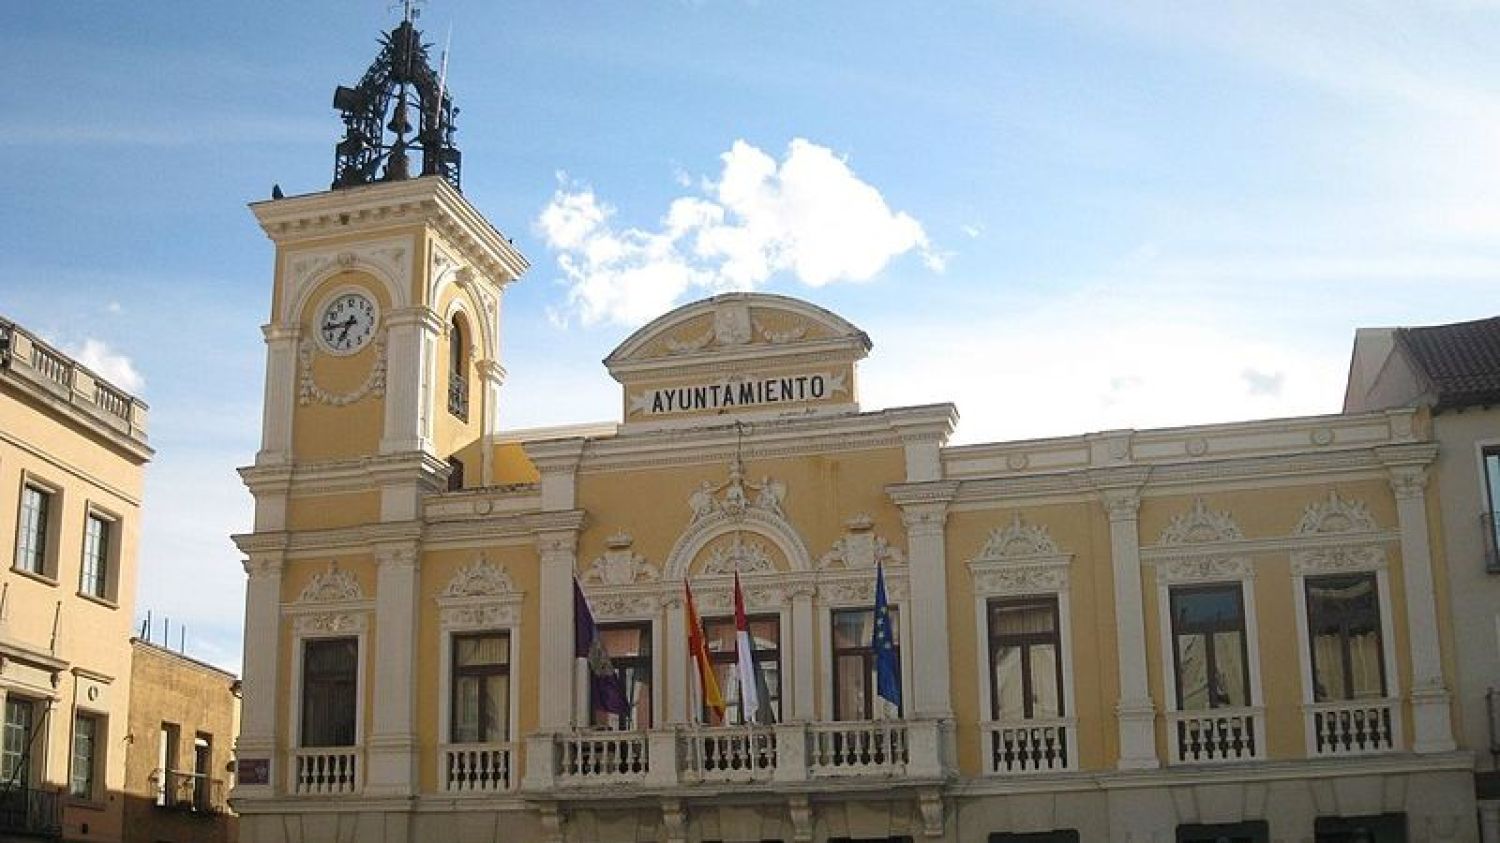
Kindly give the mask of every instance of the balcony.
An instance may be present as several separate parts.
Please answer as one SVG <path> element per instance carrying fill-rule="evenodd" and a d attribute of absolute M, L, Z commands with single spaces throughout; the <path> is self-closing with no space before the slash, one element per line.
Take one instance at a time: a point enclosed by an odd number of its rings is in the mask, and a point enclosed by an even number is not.
<path fill-rule="evenodd" d="M 157 790 L 157 803 L 159 807 L 192 813 L 211 814 L 226 812 L 225 785 L 222 780 L 209 778 L 206 774 L 193 772 L 158 769 L 152 772 L 151 779 Z"/>
<path fill-rule="evenodd" d="M 16 787 L 8 789 L 0 785 L 0 835 L 49 839 L 61 839 L 62 833 L 60 792 L 47 791 Z"/>
<path fill-rule="evenodd" d="M 944 771 L 939 759 L 939 724 L 926 721 L 856 721 L 848 722 L 764 726 L 686 727 L 637 732 L 609 732 L 597 731 L 531 736 L 528 747 L 528 759 L 552 759 L 551 765 L 528 766 L 524 789 L 577 788 L 607 788 L 625 784 L 657 786 L 688 786 L 731 782 L 755 784 L 861 779 L 892 780 L 941 778 Z"/>
<path fill-rule="evenodd" d="M 443 792 L 451 794 L 481 794 L 511 791 L 514 782 L 512 773 L 514 754 L 510 743 L 486 743 L 482 744 L 453 744 L 440 746 L 440 771 L 439 782 Z"/>
<path fill-rule="evenodd" d="M 1260 708 L 1222 708 L 1188 711 L 1170 711 L 1166 713 L 1169 742 L 1169 764 L 1192 764 L 1255 761 L 1264 758 L 1264 713 Z"/>
<path fill-rule="evenodd" d="M 291 751 L 291 781 L 289 790 L 293 795 L 308 796 L 346 795 L 359 792 L 362 786 L 362 767 L 360 750 L 350 747 L 331 747 L 327 748 L 304 748 Z"/>
<path fill-rule="evenodd" d="M 982 747 L 981 752 L 987 775 L 1014 775 L 1071 771 L 1076 769 L 1076 720 L 1069 718 L 1036 718 L 1025 720 L 987 722 L 981 724 Z"/>
<path fill-rule="evenodd" d="M 1328 702 L 1311 704 L 1306 707 L 1311 754 L 1322 757 L 1362 755 L 1394 751 L 1398 745 L 1396 731 L 1399 726 L 1399 700 L 1394 698 Z"/>

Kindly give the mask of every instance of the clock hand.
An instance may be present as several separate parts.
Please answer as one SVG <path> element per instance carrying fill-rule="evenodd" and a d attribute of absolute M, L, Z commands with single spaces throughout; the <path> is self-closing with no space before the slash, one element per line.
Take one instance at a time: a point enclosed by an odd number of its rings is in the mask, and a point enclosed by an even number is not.
<path fill-rule="evenodd" d="M 357 317 L 351 315 L 343 324 L 343 329 L 339 336 L 339 341 L 342 342 L 347 337 L 350 330 L 357 321 Z"/>

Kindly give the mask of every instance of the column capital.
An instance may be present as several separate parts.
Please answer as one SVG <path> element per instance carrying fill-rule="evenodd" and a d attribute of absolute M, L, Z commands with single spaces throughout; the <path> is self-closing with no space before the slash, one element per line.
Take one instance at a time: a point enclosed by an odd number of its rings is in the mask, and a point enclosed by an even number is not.
<path fill-rule="evenodd" d="M 284 565 L 284 553 L 280 551 L 259 551 L 251 553 L 242 560 L 242 566 L 249 579 L 280 578 Z"/>
<path fill-rule="evenodd" d="M 1388 466 L 1388 479 L 1395 497 L 1399 500 L 1424 498 L 1428 481 L 1428 477 L 1426 467 L 1421 465 L 1401 464 Z"/>
<path fill-rule="evenodd" d="M 418 568 L 420 562 L 417 543 L 378 544 L 374 548 L 374 556 L 378 567 L 396 569 L 400 568 L 413 569 Z"/>
<path fill-rule="evenodd" d="M 301 336 L 301 325 L 296 323 L 287 325 L 273 322 L 265 324 L 261 328 L 266 344 L 295 343 Z"/>
<path fill-rule="evenodd" d="M 1133 522 L 1137 520 L 1141 501 L 1141 496 L 1138 489 L 1109 489 L 1099 492 L 1100 500 L 1106 511 L 1110 522 Z"/>

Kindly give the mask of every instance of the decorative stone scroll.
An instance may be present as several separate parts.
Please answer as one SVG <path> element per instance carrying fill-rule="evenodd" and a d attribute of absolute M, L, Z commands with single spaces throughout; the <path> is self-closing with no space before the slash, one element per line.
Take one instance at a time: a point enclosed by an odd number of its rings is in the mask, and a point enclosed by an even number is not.
<path fill-rule="evenodd" d="M 1173 517 L 1157 541 L 1159 545 L 1170 546 L 1239 540 L 1244 537 L 1229 512 L 1214 512 L 1209 510 L 1204 498 L 1198 497 L 1189 511 Z"/>
<path fill-rule="evenodd" d="M 459 569 L 437 598 L 440 627 L 447 630 L 464 629 L 488 629 L 517 625 L 520 621 L 520 613 L 524 594 L 514 589 L 513 581 L 503 567 L 492 563 L 481 553 L 474 562 Z"/>
<path fill-rule="evenodd" d="M 584 585 L 628 585 L 633 583 L 660 580 L 660 573 L 657 567 L 651 564 L 642 556 L 632 550 L 633 540 L 629 533 L 619 532 L 606 539 L 606 552 L 592 561 L 580 578 Z"/>
<path fill-rule="evenodd" d="M 905 556 L 899 548 L 891 546 L 886 539 L 874 533 L 872 520 L 868 514 L 859 514 L 847 521 L 845 536 L 836 541 L 830 550 L 818 560 L 817 567 L 821 570 L 874 568 L 877 562 L 888 566 L 905 564 Z"/>
<path fill-rule="evenodd" d="M 1045 527 L 1027 523 L 1017 512 L 1008 526 L 992 530 L 980 553 L 967 563 L 977 596 L 1015 595 L 1062 592 L 1067 590 L 1071 554 L 1063 553 Z"/>
<path fill-rule="evenodd" d="M 1362 501 L 1341 499 L 1335 490 L 1331 490 L 1327 499 L 1309 504 L 1294 530 L 1292 535 L 1338 534 L 1347 533 L 1372 532 L 1379 529 L 1367 506 Z"/>
<path fill-rule="evenodd" d="M 305 635 L 357 634 L 365 632 L 368 627 L 368 612 L 330 612 L 298 615 L 293 621 L 294 632 Z"/>
<path fill-rule="evenodd" d="M 387 358 L 384 335 L 382 331 L 373 341 L 374 360 L 369 374 L 363 383 L 348 393 L 333 393 L 318 385 L 312 371 L 312 363 L 316 349 L 316 343 L 310 338 L 303 339 L 298 346 L 299 371 L 299 387 L 298 400 L 300 405 L 307 405 L 315 401 L 333 406 L 345 406 L 356 402 L 368 396 L 383 397 L 386 384 Z"/>
<path fill-rule="evenodd" d="M 1249 557 L 1238 555 L 1211 555 L 1163 560 L 1156 563 L 1156 574 L 1158 583 L 1163 585 L 1244 580 L 1253 577 L 1254 569 Z"/>
<path fill-rule="evenodd" d="M 1387 557 L 1383 548 L 1373 545 L 1366 546 L 1322 548 L 1292 552 L 1290 557 L 1292 573 L 1299 576 L 1371 572 L 1386 569 Z"/>
<path fill-rule="evenodd" d="M 732 541 L 719 544 L 712 549 L 699 571 L 705 575 L 719 575 L 767 573 L 774 572 L 776 567 L 771 550 L 764 542 L 753 539 L 745 541 L 736 535 Z"/>
<path fill-rule="evenodd" d="M 338 568 L 336 561 L 330 561 L 327 570 L 314 575 L 298 597 L 297 603 L 321 603 L 351 601 L 358 601 L 365 598 L 356 578 L 349 572 Z"/>

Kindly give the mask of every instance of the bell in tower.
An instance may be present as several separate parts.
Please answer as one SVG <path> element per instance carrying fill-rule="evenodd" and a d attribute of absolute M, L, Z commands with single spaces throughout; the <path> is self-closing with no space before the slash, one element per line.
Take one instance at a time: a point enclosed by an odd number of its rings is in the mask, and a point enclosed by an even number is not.
<path fill-rule="evenodd" d="M 458 112 L 446 90 L 444 72 L 434 72 L 429 61 L 428 49 L 414 25 L 415 13 L 409 5 L 401 23 L 381 39 L 382 50 L 356 87 L 339 86 L 334 93 L 333 106 L 340 111 L 346 132 L 336 147 L 333 189 L 387 181 L 399 181 L 412 177 L 408 154 L 414 145 L 421 150 L 421 175 L 438 175 L 459 190 L 461 154 L 454 143 L 454 120 Z M 409 107 L 416 105 L 417 124 L 413 127 Z"/>

